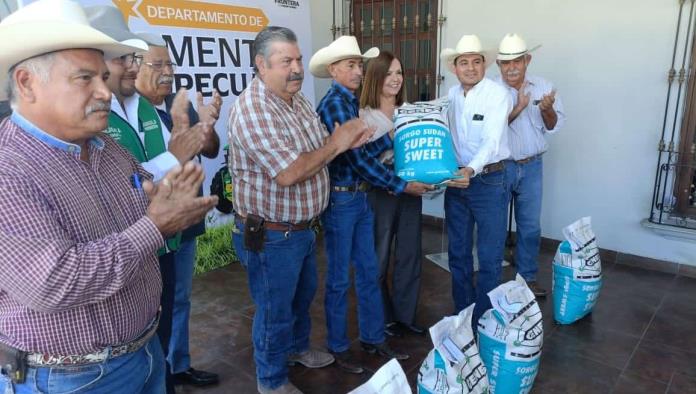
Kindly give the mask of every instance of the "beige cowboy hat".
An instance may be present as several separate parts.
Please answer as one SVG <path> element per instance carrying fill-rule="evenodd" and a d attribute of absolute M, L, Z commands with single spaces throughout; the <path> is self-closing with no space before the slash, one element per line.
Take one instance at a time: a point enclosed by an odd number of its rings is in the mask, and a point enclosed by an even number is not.
<path fill-rule="evenodd" d="M 466 54 L 479 54 L 483 56 L 486 68 L 494 63 L 494 59 L 495 51 L 484 49 L 479 38 L 475 35 L 463 35 L 457 43 L 454 49 L 448 48 L 443 49 L 440 55 L 441 61 L 447 64 L 449 70 L 454 73 L 454 62 L 457 57 Z"/>
<path fill-rule="evenodd" d="M 498 49 L 497 60 L 512 60 L 532 52 L 541 47 L 541 45 L 538 45 L 529 50 L 525 42 L 518 34 L 513 33 L 511 34 L 506 34 L 504 38 L 501 41 Z"/>
<path fill-rule="evenodd" d="M 99 50 L 104 53 L 105 58 L 110 59 L 134 52 L 141 51 L 141 47 L 121 43 L 90 26 L 84 11 L 80 5 L 70 0 L 39 0 L 24 7 L 11 14 L 0 22 L 0 90 L 0 100 L 7 100 L 8 71 L 15 65 L 26 59 L 47 53 L 61 50 L 86 48 Z"/>
<path fill-rule="evenodd" d="M 141 49 L 139 52 L 144 52 L 148 50 L 148 45 L 144 39 L 136 34 L 130 31 L 119 9 L 112 6 L 99 5 L 101 6 L 93 6 L 84 8 L 85 13 L 91 26 L 96 29 L 107 35 L 115 40 L 127 45 L 135 46 Z"/>
<path fill-rule="evenodd" d="M 379 49 L 375 47 L 371 48 L 364 53 L 361 53 L 357 40 L 354 36 L 341 36 L 326 47 L 319 49 L 311 58 L 309 64 L 309 70 L 315 77 L 322 78 L 331 78 L 328 69 L 329 65 L 341 60 L 352 58 L 357 58 L 368 59 L 377 57 L 379 54 Z"/>

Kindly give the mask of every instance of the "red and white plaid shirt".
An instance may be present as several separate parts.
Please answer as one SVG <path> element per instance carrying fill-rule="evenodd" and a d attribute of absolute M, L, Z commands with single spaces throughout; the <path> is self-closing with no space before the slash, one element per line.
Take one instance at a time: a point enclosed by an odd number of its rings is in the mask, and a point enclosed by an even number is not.
<path fill-rule="evenodd" d="M 160 302 L 161 282 L 156 251 L 164 242 L 159 231 L 145 214 L 148 202 L 143 191 L 131 185 L 131 176 L 136 172 L 148 176 L 129 154 L 108 136 L 93 139 L 89 145 L 89 162 L 80 160 L 80 146 L 61 141 L 38 129 L 16 114 L 0 123 L 0 342 L 25 351 L 58 355 L 84 355 L 110 346 L 128 343 L 141 335 L 156 315 Z"/>
<path fill-rule="evenodd" d="M 281 171 L 287 168 L 303 153 L 321 148 L 328 133 L 305 96 L 301 92 L 294 95 L 291 106 L 266 88 L 264 84 L 257 76 L 242 93 L 232 107 L 228 124 L 228 136 L 230 156 L 229 165 L 234 184 L 234 207 L 236 212 L 242 215 L 256 214 L 270 221 L 296 223 L 314 218 L 327 208 L 329 189 L 328 169 L 322 168 L 318 173 L 304 181 L 288 187 L 280 186 L 274 179 Z"/>

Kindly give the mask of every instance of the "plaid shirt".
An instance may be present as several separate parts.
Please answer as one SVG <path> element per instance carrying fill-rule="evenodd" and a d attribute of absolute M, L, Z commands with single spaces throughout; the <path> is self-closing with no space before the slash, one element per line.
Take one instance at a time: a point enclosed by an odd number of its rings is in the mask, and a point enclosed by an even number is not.
<path fill-rule="evenodd" d="M 301 93 L 294 95 L 291 106 L 271 92 L 259 78 L 255 78 L 234 103 L 228 122 L 229 166 L 234 182 L 234 207 L 236 212 L 242 215 L 256 214 L 270 221 L 296 223 L 314 218 L 327 207 L 329 189 L 328 170 L 323 168 L 313 176 L 292 186 L 282 187 L 274 179 L 281 171 L 289 167 L 302 153 L 314 151 L 322 147 L 328 134 L 305 96 Z"/>
<path fill-rule="evenodd" d="M 358 183 L 362 179 L 374 186 L 388 190 L 397 194 L 402 193 L 406 186 L 406 182 L 400 178 L 390 169 L 380 162 L 379 155 L 388 149 L 392 149 L 393 143 L 390 136 L 386 134 L 380 138 L 362 147 L 346 151 L 334 159 L 329 165 L 331 183 L 339 185 L 346 185 Z M 330 89 L 320 102 L 317 108 L 317 112 L 329 132 L 333 132 L 335 122 L 342 124 L 359 116 L 359 103 L 354 94 L 341 85 L 333 81 Z"/>
<path fill-rule="evenodd" d="M 135 172 L 149 176 L 124 149 L 108 136 L 93 138 L 89 144 L 89 163 L 80 160 L 80 147 L 60 140 L 42 131 L 15 112 L 0 125 L 0 289 L 0 342 L 25 351 L 63 355 L 83 355 L 109 346 L 127 343 L 138 337 L 149 326 L 160 305 L 161 282 L 156 251 L 164 242 L 159 231 L 145 214 L 148 202 L 144 193 L 131 185 L 131 175 Z"/>

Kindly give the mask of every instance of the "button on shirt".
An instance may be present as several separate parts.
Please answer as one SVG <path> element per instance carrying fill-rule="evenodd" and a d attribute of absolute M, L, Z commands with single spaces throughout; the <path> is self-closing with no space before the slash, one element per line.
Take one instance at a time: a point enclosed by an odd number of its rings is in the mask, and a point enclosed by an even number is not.
<path fill-rule="evenodd" d="M 351 149 L 337 156 L 328 166 L 332 184 L 341 185 L 352 185 L 364 180 L 376 187 L 383 188 L 398 194 L 406 188 L 406 182 L 397 176 L 394 171 L 388 168 L 378 159 L 383 152 L 393 148 L 393 142 L 387 133 L 380 138 L 359 148 Z M 358 118 L 359 112 L 359 102 L 353 93 L 343 86 L 333 81 L 330 89 L 320 102 L 317 108 L 317 112 L 329 132 L 333 132 L 335 122 L 342 124 L 352 119 Z"/>
<path fill-rule="evenodd" d="M 554 133 L 563 127 L 566 118 L 561 98 L 557 92 L 553 106 L 557 116 L 556 126 L 550 130 L 546 128 L 541 115 L 541 111 L 535 101 L 541 100 L 544 95 L 550 93 L 554 88 L 550 82 L 540 77 L 526 75 L 527 84 L 526 93 L 530 95 L 530 103 L 515 119 L 509 126 L 508 140 L 512 158 L 516 160 L 520 160 L 543 153 L 549 148 L 544 136 L 548 133 Z M 513 108 L 517 103 L 518 91 L 504 82 L 500 76 L 495 80 L 507 88 L 513 101 Z"/>
<path fill-rule="evenodd" d="M 140 126 L 138 116 L 139 95 L 136 93 L 131 96 L 124 99 L 125 112 L 118 101 L 116 95 L 112 95 L 111 110 L 123 119 L 127 121 L 132 128 L 137 132 L 141 142 L 144 144 L 144 133 L 140 131 Z M 154 181 L 158 181 L 164 177 L 166 173 L 174 167 L 179 164 L 178 160 L 170 151 L 166 151 L 148 161 L 141 163 L 142 167 L 153 175 Z M 168 129 L 158 112 L 162 126 L 162 130 L 165 146 L 169 146 L 170 134 Z M 165 103 L 158 107 L 162 109 Z"/>
<path fill-rule="evenodd" d="M 234 181 L 234 207 L 236 212 L 242 215 L 256 214 L 269 221 L 295 223 L 311 219 L 319 215 L 328 204 L 329 182 L 327 169 L 323 168 L 314 175 L 303 181 L 287 187 L 279 185 L 274 179 L 279 173 L 290 166 L 303 153 L 314 151 L 322 147 L 328 134 L 306 97 L 301 92 L 293 96 L 291 106 L 269 90 L 259 78 L 255 78 L 234 103 L 228 123 L 228 139 L 230 146 L 229 168 Z"/>
<path fill-rule="evenodd" d="M 124 149 L 108 136 L 95 137 L 89 143 L 89 162 L 80 159 L 80 146 L 59 140 L 36 127 L 16 112 L 0 125 L 0 285 L 0 342 L 25 351 L 63 355 L 87 354 L 110 346 L 128 343 L 141 335 L 157 313 L 160 304 L 161 282 L 156 252 L 164 243 L 162 236 L 151 220 L 145 216 L 148 202 L 143 191 L 132 186 L 131 177 L 136 172 L 143 176 L 149 176 Z"/>
<path fill-rule="evenodd" d="M 507 138 L 507 128 L 508 116 L 512 108 L 512 102 L 507 90 L 501 85 L 486 78 L 484 78 L 465 94 L 461 84 L 451 87 L 448 93 L 450 103 L 448 114 L 451 131 L 459 165 L 471 167 L 475 174 L 479 174 L 485 165 L 508 159 L 510 155 Z"/>

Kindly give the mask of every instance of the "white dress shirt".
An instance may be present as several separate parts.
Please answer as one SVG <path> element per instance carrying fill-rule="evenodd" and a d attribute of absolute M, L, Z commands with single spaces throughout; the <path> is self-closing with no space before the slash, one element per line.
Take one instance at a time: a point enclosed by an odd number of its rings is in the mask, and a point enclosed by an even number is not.
<path fill-rule="evenodd" d="M 122 108 L 115 95 L 112 94 L 111 110 L 129 123 L 139 137 L 144 147 L 144 133 L 139 132 L 138 111 L 139 96 L 137 93 L 124 99 L 125 112 Z M 163 178 L 166 173 L 179 163 L 175 156 L 168 151 L 164 152 L 148 161 L 141 163 L 142 167 L 153 175 L 153 179 L 155 182 Z M 160 118 L 165 147 L 169 145 L 170 135 L 169 131 Z"/>
<path fill-rule="evenodd" d="M 554 88 L 550 82 L 542 78 L 526 74 L 527 86 L 525 90 L 530 96 L 530 101 L 527 107 L 509 125 L 508 137 L 511 156 L 514 160 L 520 160 L 543 153 L 549 148 L 544 136 L 548 133 L 554 133 L 563 127 L 566 118 L 560 94 L 556 93 L 553 107 L 557 115 L 557 121 L 555 127 L 550 130 L 546 128 L 538 104 L 544 95 L 550 93 Z M 499 75 L 496 80 L 507 88 L 513 101 L 513 108 L 517 103 L 518 91 L 504 82 Z"/>
<path fill-rule="evenodd" d="M 510 155 L 507 139 L 507 128 L 508 116 L 512 108 L 512 101 L 506 88 L 488 78 L 484 78 L 465 94 L 461 83 L 449 89 L 448 96 L 450 103 L 448 111 L 449 124 L 459 165 L 463 167 L 471 167 L 474 171 L 474 175 L 479 174 L 485 165 L 508 159 Z"/>

